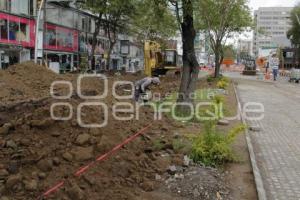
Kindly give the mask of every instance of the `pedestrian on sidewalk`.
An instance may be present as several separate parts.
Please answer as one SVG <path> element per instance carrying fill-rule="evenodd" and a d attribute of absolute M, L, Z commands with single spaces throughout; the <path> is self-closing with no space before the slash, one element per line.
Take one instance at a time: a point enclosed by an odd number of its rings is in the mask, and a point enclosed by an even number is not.
<path fill-rule="evenodd" d="M 279 58 L 278 58 L 276 53 L 274 53 L 271 58 L 269 62 L 270 68 L 271 68 L 273 73 L 273 78 L 275 82 L 277 79 L 278 74 L 279 66 L 280 63 Z"/>

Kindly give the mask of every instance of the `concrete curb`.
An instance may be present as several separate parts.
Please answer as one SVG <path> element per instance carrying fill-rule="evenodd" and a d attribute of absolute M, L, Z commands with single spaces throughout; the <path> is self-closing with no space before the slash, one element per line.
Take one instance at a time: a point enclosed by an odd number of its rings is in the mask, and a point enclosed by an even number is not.
<path fill-rule="evenodd" d="M 246 139 L 249 153 L 251 161 L 253 172 L 255 180 L 256 188 L 258 195 L 258 199 L 261 200 L 267 200 L 266 192 L 264 187 L 261 174 L 259 169 L 257 163 L 252 142 L 248 129 L 247 128 L 245 132 L 246 136 Z M 236 85 L 234 83 L 234 89 L 236 97 L 238 104 L 238 112 L 241 118 L 241 120 L 243 123 L 243 124 L 247 125 L 247 123 L 242 112 L 242 105 L 240 101 L 240 96 L 237 89 Z"/>

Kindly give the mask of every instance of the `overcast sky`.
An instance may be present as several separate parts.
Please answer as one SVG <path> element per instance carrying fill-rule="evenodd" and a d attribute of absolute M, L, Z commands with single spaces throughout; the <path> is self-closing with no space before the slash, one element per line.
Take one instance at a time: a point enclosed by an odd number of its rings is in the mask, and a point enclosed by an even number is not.
<path fill-rule="evenodd" d="M 259 8 L 257 7 L 273 7 L 277 6 L 292 7 L 296 5 L 296 4 L 300 2 L 300 0 L 250 0 L 250 5 L 249 5 L 252 10 L 255 10 Z"/>

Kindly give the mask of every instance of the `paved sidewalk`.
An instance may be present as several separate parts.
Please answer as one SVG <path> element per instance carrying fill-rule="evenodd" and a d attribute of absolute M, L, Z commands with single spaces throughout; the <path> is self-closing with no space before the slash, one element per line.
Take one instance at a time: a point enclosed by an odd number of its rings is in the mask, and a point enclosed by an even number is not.
<path fill-rule="evenodd" d="M 264 187 L 266 191 L 268 200 L 300 200 L 300 85 L 289 83 L 285 81 L 280 81 L 274 84 L 272 83 L 267 83 L 251 80 L 236 79 L 238 83 L 237 88 L 241 99 L 241 103 L 254 102 L 262 103 L 265 108 L 265 116 L 263 120 L 259 121 L 246 121 L 251 125 L 257 125 L 262 129 L 258 132 L 250 132 L 250 136 L 252 141 L 257 162 L 263 181 Z"/>

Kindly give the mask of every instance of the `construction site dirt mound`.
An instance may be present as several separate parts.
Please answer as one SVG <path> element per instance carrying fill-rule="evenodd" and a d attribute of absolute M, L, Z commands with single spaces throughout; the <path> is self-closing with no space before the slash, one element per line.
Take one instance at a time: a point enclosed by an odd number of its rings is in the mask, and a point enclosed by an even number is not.
<path fill-rule="evenodd" d="M 216 172 L 202 173 L 206 182 L 198 183 L 202 179 L 196 179 L 188 188 L 183 189 L 187 196 L 174 195 L 177 189 L 174 182 L 182 180 L 186 173 L 197 173 L 197 169 L 187 170 L 189 166 L 184 161 L 184 154 L 176 151 L 173 140 L 182 137 L 178 132 L 186 132 L 187 125 L 165 117 L 161 120 L 154 120 L 154 108 L 145 106 L 139 107 L 138 112 L 133 113 L 134 118 L 123 121 L 117 120 L 112 111 L 115 104 L 122 102 L 132 103 L 131 99 L 124 100 L 116 99 L 112 94 L 112 87 L 115 81 L 134 81 L 142 77 L 141 75 L 125 75 L 108 77 L 108 84 L 109 90 L 107 98 L 100 100 L 90 100 L 82 99 L 75 90 L 70 98 L 62 100 L 49 98 L 49 88 L 54 80 L 68 80 L 76 88 L 78 75 L 58 75 L 42 67 L 28 62 L 22 65 L 13 66 L 8 70 L 0 73 L 2 87 L 6 89 L 1 92 L 0 99 L 5 104 L 0 107 L 0 194 L 5 200 L 51 199 L 60 200 L 108 200 L 129 200 L 152 199 L 163 195 L 165 200 L 178 199 L 196 199 L 201 196 L 205 199 L 216 199 L 216 194 L 228 194 L 226 186 L 222 185 L 222 177 Z M 79 111 L 83 123 L 98 123 L 103 121 L 105 111 L 100 106 L 90 106 L 80 109 L 80 105 L 93 102 L 104 103 L 108 108 L 107 126 L 100 128 L 86 128 L 80 125 L 78 118 Z M 81 94 L 93 96 L 103 93 L 103 82 L 91 79 L 86 80 L 82 85 Z M 179 80 L 176 76 L 162 78 L 162 83 L 158 90 L 164 95 L 178 90 Z M 152 125 L 140 136 L 121 148 L 117 145 L 149 125 Z M 72 116 L 66 120 L 54 120 L 51 114 L 51 107 L 56 103 L 68 103 L 69 107 L 64 105 L 54 110 L 54 115 L 58 117 Z M 101 160 L 100 158 L 112 149 L 117 151 Z M 163 148 L 154 147 L 158 140 L 163 144 Z M 193 124 L 193 129 L 199 130 L 201 125 Z M 182 182 L 178 187 L 183 188 L 188 183 Z M 119 88 L 121 95 L 128 90 Z M 128 116 L 128 114 L 120 112 L 121 117 Z M 11 103 L 22 99 L 22 103 Z M 166 186 L 165 182 L 170 182 L 170 188 Z M 166 189 L 160 190 L 163 185 Z M 226 199 L 230 197 L 222 196 Z"/>
<path fill-rule="evenodd" d="M 60 75 L 56 74 L 50 70 L 43 66 L 37 65 L 32 62 L 27 62 L 11 66 L 6 70 L 0 70 L 0 84 L 1 88 L 0 93 L 0 103 L 6 103 L 25 100 L 26 99 L 33 99 L 43 97 L 49 95 L 49 89 L 51 84 L 54 80 L 61 79 Z"/>

